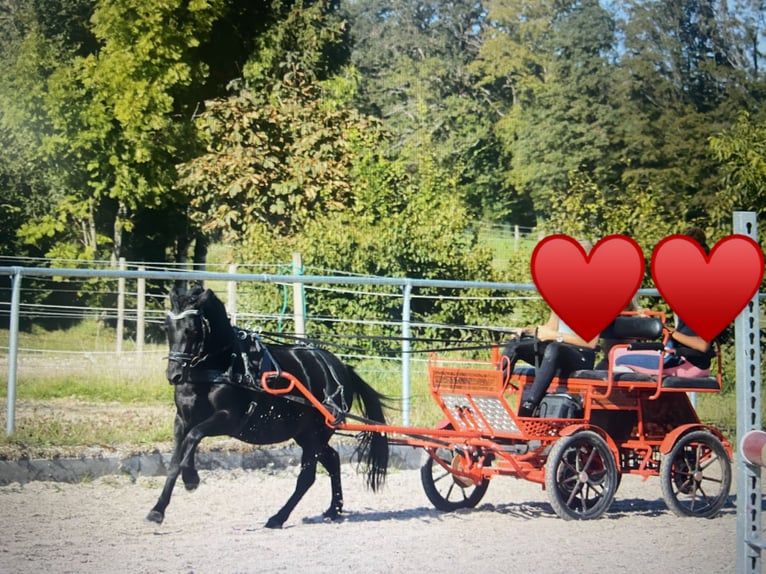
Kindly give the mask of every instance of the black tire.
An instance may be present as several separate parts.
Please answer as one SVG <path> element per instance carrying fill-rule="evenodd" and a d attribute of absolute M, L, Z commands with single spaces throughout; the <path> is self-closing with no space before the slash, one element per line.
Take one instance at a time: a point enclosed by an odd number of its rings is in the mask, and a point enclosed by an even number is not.
<path fill-rule="evenodd" d="M 711 518 L 717 515 L 728 499 L 732 475 L 729 455 L 720 440 L 710 432 L 701 430 L 688 433 L 679 438 L 668 455 L 664 457 L 660 466 L 660 478 L 663 497 L 669 509 L 678 516 Z"/>
<path fill-rule="evenodd" d="M 464 508 L 474 508 L 481 500 L 489 487 L 489 480 L 485 479 L 477 483 L 465 478 L 457 476 L 452 472 L 446 469 L 430 455 L 427 460 L 421 468 L 421 481 L 426 495 L 435 508 L 439 510 L 449 512 Z M 438 449 L 437 454 L 439 458 L 451 467 L 458 468 L 461 463 L 462 458 L 451 449 Z"/>
<path fill-rule="evenodd" d="M 616 493 L 619 475 L 613 453 L 603 438 L 595 432 L 585 430 L 563 437 L 554 443 L 545 465 L 545 483 L 551 505 L 558 516 L 566 520 L 581 520 L 598 518 L 610 507 Z"/>

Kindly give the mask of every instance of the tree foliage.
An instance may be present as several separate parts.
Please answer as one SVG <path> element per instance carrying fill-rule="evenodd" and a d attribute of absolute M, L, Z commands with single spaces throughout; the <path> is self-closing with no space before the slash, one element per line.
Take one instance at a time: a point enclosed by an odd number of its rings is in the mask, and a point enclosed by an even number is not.
<path fill-rule="evenodd" d="M 718 201 L 713 216 L 715 220 L 721 222 L 727 219 L 734 210 L 750 211 L 755 210 L 761 218 L 766 212 L 766 120 L 761 116 L 760 120 L 743 111 L 737 123 L 711 139 L 711 149 L 723 166 L 724 185 L 718 196 Z"/>
<path fill-rule="evenodd" d="M 329 18 L 325 6 L 318 4 L 310 8 L 294 7 L 284 20 L 264 37 L 262 51 L 246 65 L 244 81 L 234 84 L 234 93 L 227 97 L 208 102 L 197 123 L 207 151 L 180 167 L 181 184 L 189 193 L 196 218 L 208 232 L 221 235 L 227 239 L 256 244 L 264 234 L 269 237 L 284 237 L 299 233 L 306 223 L 318 214 L 346 209 L 352 200 L 351 185 L 348 174 L 354 147 L 374 146 L 377 130 L 374 120 L 346 105 L 341 96 L 335 97 L 333 89 L 342 94 L 344 81 L 353 85 L 353 77 L 328 80 L 322 85 L 319 77 L 327 76 L 333 63 L 330 55 L 340 50 L 344 40 L 343 27 L 336 22 L 334 30 L 323 22 Z"/>
<path fill-rule="evenodd" d="M 456 192 L 464 198 L 473 216 L 500 219 L 508 216 L 513 208 L 505 189 L 501 153 L 493 128 L 499 116 L 488 93 L 477 82 L 471 66 L 479 51 L 486 13 L 483 3 L 472 0 L 413 2 L 409 0 L 359 0 L 350 4 L 352 50 L 351 63 L 359 70 L 361 79 L 357 105 L 370 114 L 379 117 L 392 136 L 392 150 L 417 171 L 424 150 L 441 166 L 451 171 L 457 179 Z"/>
<path fill-rule="evenodd" d="M 625 42 L 627 52 L 621 63 L 621 74 L 630 80 L 630 90 L 626 92 L 623 115 L 627 129 L 624 153 L 627 165 L 623 178 L 625 182 L 652 187 L 670 205 L 683 206 L 685 218 L 698 218 L 710 215 L 722 183 L 722 166 L 710 154 L 708 140 L 735 122 L 738 111 L 756 104 L 754 97 L 759 91 L 754 85 L 764 82 L 756 73 L 757 63 L 744 56 L 749 47 L 741 42 L 742 34 L 752 39 L 758 35 L 747 16 L 756 3 L 740 2 L 737 11 L 727 11 L 728 3 L 715 0 L 675 0 L 668 2 L 638 0 L 626 3 Z"/>
<path fill-rule="evenodd" d="M 8 133 L 17 142 L 27 137 L 30 145 L 16 147 L 22 155 L 16 165 L 32 161 L 42 168 L 41 187 L 46 198 L 45 209 L 29 218 L 19 231 L 25 243 L 39 247 L 48 255 L 71 258 L 116 257 L 133 253 L 164 259 L 163 246 L 187 245 L 186 200 L 175 187 L 175 165 L 197 152 L 191 122 L 199 92 L 209 89 L 207 59 L 212 59 L 208 43 L 216 22 L 226 14 L 223 0 L 161 1 L 81 0 L 76 3 L 28 2 L 7 21 L 8 29 L 24 27 L 19 39 L 6 43 L 8 82 L 0 91 Z M 31 95 L 16 104 L 16 93 Z M 29 90 L 18 91 L 27 82 Z"/>

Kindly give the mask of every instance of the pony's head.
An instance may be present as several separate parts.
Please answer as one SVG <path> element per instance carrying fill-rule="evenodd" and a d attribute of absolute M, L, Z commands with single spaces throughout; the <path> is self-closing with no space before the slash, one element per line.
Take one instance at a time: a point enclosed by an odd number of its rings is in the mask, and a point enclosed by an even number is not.
<path fill-rule="evenodd" d="M 193 369 L 198 368 L 207 370 L 224 369 L 220 364 L 222 346 L 227 344 L 219 341 L 221 335 L 225 336 L 228 322 L 223 304 L 210 289 L 206 290 L 196 285 L 189 292 L 175 288 L 170 292 L 171 309 L 165 316 L 165 328 L 169 346 L 168 362 L 166 376 L 169 382 L 173 385 L 190 382 Z"/>

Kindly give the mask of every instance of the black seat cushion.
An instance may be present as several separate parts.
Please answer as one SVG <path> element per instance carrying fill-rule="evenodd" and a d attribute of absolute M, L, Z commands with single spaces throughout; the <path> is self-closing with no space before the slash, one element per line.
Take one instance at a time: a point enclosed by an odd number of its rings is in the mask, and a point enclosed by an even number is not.
<path fill-rule="evenodd" d="M 686 377 L 668 376 L 663 379 L 662 383 L 662 387 L 668 389 L 688 389 L 711 390 L 719 390 L 719 386 L 717 378 L 713 377 L 702 377 L 696 378 Z"/>
<path fill-rule="evenodd" d="M 654 316 L 630 315 L 619 315 L 613 321 L 601 334 L 601 338 L 614 340 L 635 339 L 651 340 L 658 339 L 662 336 L 663 328 L 663 323 L 658 317 Z"/>
<path fill-rule="evenodd" d="M 613 373 L 613 382 L 656 382 L 655 376 L 634 372 L 625 372 L 622 371 Z M 571 373 L 568 378 L 581 379 L 586 379 L 604 381 L 608 380 L 608 370 L 579 370 Z"/>
<path fill-rule="evenodd" d="M 529 376 L 533 377 L 535 374 L 535 367 L 531 366 L 515 366 L 513 372 L 513 376 Z"/>

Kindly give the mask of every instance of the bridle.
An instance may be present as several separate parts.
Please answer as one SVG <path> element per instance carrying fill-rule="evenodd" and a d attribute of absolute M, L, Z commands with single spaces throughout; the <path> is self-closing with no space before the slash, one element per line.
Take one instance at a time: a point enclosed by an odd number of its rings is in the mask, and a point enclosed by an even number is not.
<path fill-rule="evenodd" d="M 173 321 L 178 321 L 193 316 L 199 316 L 202 329 L 202 337 L 193 346 L 191 352 L 186 352 L 170 351 L 167 357 L 168 361 L 178 362 L 183 369 L 192 368 L 207 360 L 210 356 L 205 351 L 206 343 L 211 331 L 209 322 L 200 309 L 188 309 L 178 314 L 168 311 L 166 316 Z"/>
<path fill-rule="evenodd" d="M 189 352 L 170 351 L 166 357 L 169 361 L 179 364 L 182 370 L 182 378 L 178 381 L 170 381 L 174 384 L 204 382 L 223 382 L 242 385 L 260 390 L 260 376 L 265 371 L 274 372 L 278 378 L 281 369 L 276 360 L 257 335 L 248 331 L 234 327 L 232 331 L 233 335 L 229 342 L 219 349 L 209 349 L 210 345 L 211 326 L 203 310 L 191 308 L 178 313 L 167 312 L 167 319 L 175 322 L 191 317 L 199 317 L 202 334 L 193 344 Z M 212 358 L 222 354 L 229 356 L 225 366 L 214 365 L 205 369 L 203 363 L 210 364 Z M 251 350 L 258 356 L 256 370 L 251 370 L 253 358 L 249 354 Z M 241 362 L 241 371 L 235 366 Z"/>

